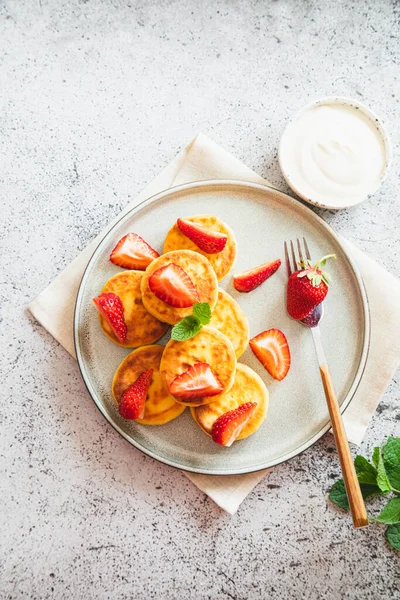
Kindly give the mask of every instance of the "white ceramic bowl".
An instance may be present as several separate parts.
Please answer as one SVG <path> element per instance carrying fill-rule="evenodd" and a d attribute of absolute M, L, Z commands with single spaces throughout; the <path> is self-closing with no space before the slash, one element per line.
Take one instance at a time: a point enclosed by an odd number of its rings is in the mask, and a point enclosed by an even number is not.
<path fill-rule="evenodd" d="M 296 194 L 309 203 L 319 207 L 337 210 L 358 204 L 366 199 L 376 192 L 386 177 L 391 160 L 392 154 L 390 141 L 382 122 L 373 111 L 363 104 L 356 100 L 350 98 L 338 96 L 326 97 L 308 104 L 299 111 L 295 116 L 293 120 L 289 122 L 285 129 L 280 142 L 278 155 L 279 163 L 282 173 L 288 185 Z M 377 184 L 371 188 L 365 197 L 355 199 L 339 205 L 331 203 L 327 204 L 326 199 L 315 197 L 311 197 L 302 190 L 300 186 L 294 184 L 291 178 L 290 166 L 285 158 L 286 153 L 282 150 L 288 142 L 291 132 L 291 126 L 307 111 L 315 107 L 333 104 L 339 104 L 355 108 L 364 114 L 367 118 L 371 120 L 379 133 L 382 139 L 385 152 L 385 166 Z"/>

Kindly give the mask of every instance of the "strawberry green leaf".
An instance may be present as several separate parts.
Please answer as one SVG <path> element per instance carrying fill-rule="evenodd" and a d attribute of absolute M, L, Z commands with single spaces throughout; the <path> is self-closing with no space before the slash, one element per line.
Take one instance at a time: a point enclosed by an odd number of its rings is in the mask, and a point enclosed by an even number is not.
<path fill-rule="evenodd" d="M 392 489 L 397 492 L 400 492 L 400 438 L 389 437 L 383 449 L 383 461 L 389 483 Z"/>
<path fill-rule="evenodd" d="M 381 452 L 379 452 L 378 460 L 377 473 L 377 484 L 382 492 L 385 493 L 389 492 L 391 490 L 391 486 L 387 476 Z"/>
<path fill-rule="evenodd" d="M 321 275 L 317 275 L 314 280 L 314 286 L 316 286 L 320 285 L 321 281 L 322 281 L 322 277 Z"/>
<path fill-rule="evenodd" d="M 400 523 L 395 523 L 397 524 L 392 524 L 388 526 L 386 534 L 387 539 L 390 545 L 395 549 L 400 551 Z"/>
<path fill-rule="evenodd" d="M 390 499 L 379 515 L 375 520 L 382 523 L 389 524 L 395 524 L 400 523 L 400 498 L 396 497 Z"/>
<path fill-rule="evenodd" d="M 357 475 L 360 484 L 368 484 L 376 486 L 377 484 L 377 470 L 362 456 L 357 456 L 354 462 L 355 468 Z"/>
<path fill-rule="evenodd" d="M 210 305 L 206 302 L 201 302 L 203 303 L 198 303 L 193 306 L 193 316 L 198 319 L 201 325 L 207 325 L 211 321 L 212 315 Z"/>
<path fill-rule="evenodd" d="M 193 337 L 201 330 L 201 324 L 197 318 L 193 316 L 187 316 L 176 324 L 173 328 L 171 334 L 171 339 L 178 341 L 184 341 Z"/>

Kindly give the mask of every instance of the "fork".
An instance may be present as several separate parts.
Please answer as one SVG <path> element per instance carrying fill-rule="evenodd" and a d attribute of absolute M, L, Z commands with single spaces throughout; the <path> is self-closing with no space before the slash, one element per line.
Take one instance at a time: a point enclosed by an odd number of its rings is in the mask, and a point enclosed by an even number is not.
<path fill-rule="evenodd" d="M 323 303 L 320 303 L 309 316 L 299 322 L 310 328 L 314 342 L 320 369 L 320 373 L 324 389 L 334 436 L 352 517 L 355 529 L 369 525 L 366 510 L 351 454 L 338 403 L 322 343 L 321 333 L 319 325 L 324 313 Z M 297 265 L 300 264 L 302 269 L 303 259 L 303 254 L 300 241 L 297 237 L 297 248 L 300 261 L 297 261 L 293 242 L 290 239 L 291 260 L 289 256 L 288 245 L 284 241 L 284 249 L 286 266 L 288 277 L 298 269 Z M 303 241 L 305 257 L 311 261 L 311 256 L 305 237 Z M 293 263 L 292 269 L 291 258 Z"/>

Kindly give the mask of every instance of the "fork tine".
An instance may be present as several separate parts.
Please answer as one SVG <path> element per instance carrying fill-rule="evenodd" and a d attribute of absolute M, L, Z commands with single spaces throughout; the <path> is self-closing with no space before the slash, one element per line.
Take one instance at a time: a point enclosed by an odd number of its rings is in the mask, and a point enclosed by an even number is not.
<path fill-rule="evenodd" d="M 294 268 L 294 272 L 295 271 L 297 270 L 297 264 L 295 252 L 293 242 L 291 239 L 290 242 L 292 256 Z"/>
<path fill-rule="evenodd" d="M 311 255 L 305 237 L 303 237 L 303 239 L 305 250 L 306 255 L 307 259 L 311 261 Z"/>
<path fill-rule="evenodd" d="M 304 261 L 302 251 L 299 238 L 297 238 L 297 244 L 300 260 L 301 263 Z"/>
<path fill-rule="evenodd" d="M 291 265 L 289 257 L 287 245 L 286 241 L 284 241 L 284 248 L 285 260 L 287 272 L 289 278 L 292 272 Z"/>

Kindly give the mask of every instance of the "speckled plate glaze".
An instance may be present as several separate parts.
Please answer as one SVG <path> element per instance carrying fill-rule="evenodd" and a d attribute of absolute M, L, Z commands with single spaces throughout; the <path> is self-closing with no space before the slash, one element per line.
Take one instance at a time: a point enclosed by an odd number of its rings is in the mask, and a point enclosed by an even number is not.
<path fill-rule="evenodd" d="M 312 255 L 316 258 L 334 252 L 338 258 L 329 265 L 333 281 L 325 305 L 325 314 L 321 327 L 324 345 L 341 408 L 346 409 L 360 382 L 367 358 L 370 326 L 366 293 L 358 270 L 339 238 L 328 225 L 304 205 L 286 195 L 261 185 L 231 181 L 209 181 L 187 184 L 162 192 L 142 203 L 125 216 L 108 232 L 94 253 L 83 276 L 77 299 L 74 328 L 77 359 L 87 388 L 98 408 L 113 427 L 133 445 L 155 459 L 187 471 L 216 475 L 248 473 L 270 467 L 293 457 L 312 445 L 329 429 L 329 418 L 310 331 L 289 318 L 285 309 L 286 274 L 283 265 L 270 280 L 249 294 L 239 294 L 232 286 L 232 274 L 279 257 L 283 258 L 283 240 L 303 235 L 307 237 Z M 231 273 L 219 284 L 234 297 L 248 316 L 251 337 L 272 326 L 283 330 L 287 336 L 292 353 L 292 367 L 283 383 L 273 380 L 248 348 L 240 360 L 251 367 L 262 377 L 270 392 L 270 403 L 267 418 L 256 434 L 227 448 L 217 446 L 194 422 L 188 409 L 175 420 L 163 426 L 148 427 L 123 420 L 119 415 L 111 393 L 111 384 L 114 372 L 129 350 L 114 345 L 101 331 L 92 299 L 100 293 L 105 281 L 119 270 L 107 259 L 113 247 L 122 236 L 131 231 L 138 233 L 161 252 L 166 233 L 177 218 L 198 213 L 214 213 L 234 230 L 238 244 L 238 257 Z M 160 342 L 165 344 L 169 337 L 168 332 Z"/>

